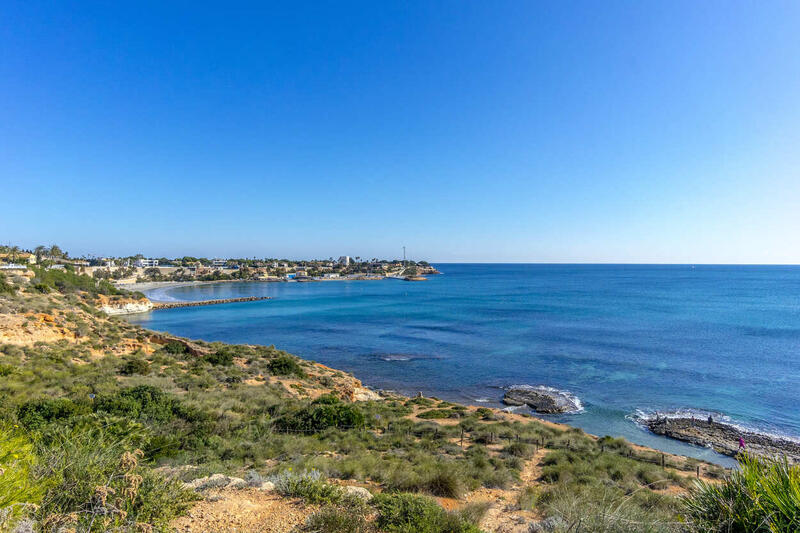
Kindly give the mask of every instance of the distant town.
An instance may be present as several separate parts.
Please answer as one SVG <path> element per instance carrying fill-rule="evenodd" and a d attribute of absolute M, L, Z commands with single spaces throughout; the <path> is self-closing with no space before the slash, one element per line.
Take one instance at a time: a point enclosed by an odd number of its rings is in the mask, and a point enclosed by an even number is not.
<path fill-rule="evenodd" d="M 67 269 L 118 285 L 152 282 L 176 282 L 242 280 L 273 282 L 296 282 L 381 279 L 392 278 L 414 281 L 426 280 L 424 276 L 439 273 L 429 262 L 395 259 L 391 260 L 345 256 L 334 258 L 311 260 L 296 260 L 269 258 L 211 258 L 184 256 L 179 258 L 147 257 L 140 254 L 123 257 L 87 257 L 73 258 L 56 245 L 48 247 L 42 245 L 31 250 L 22 249 L 16 246 L 0 246 L 0 271 L 9 274 L 20 273 L 32 266 L 48 269 Z"/>

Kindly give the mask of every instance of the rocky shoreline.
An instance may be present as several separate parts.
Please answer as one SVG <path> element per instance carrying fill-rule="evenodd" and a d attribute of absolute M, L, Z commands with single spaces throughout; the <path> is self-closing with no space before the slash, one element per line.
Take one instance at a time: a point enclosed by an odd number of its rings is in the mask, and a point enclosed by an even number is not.
<path fill-rule="evenodd" d="M 512 386 L 507 389 L 504 394 L 503 403 L 510 406 L 521 406 L 526 405 L 538 413 L 549 414 L 557 414 L 580 411 L 581 407 L 580 402 L 566 392 L 543 386 L 536 387 L 526 386 Z"/>
<path fill-rule="evenodd" d="M 719 453 L 735 457 L 740 452 L 739 443 L 739 437 L 744 440 L 747 452 L 757 455 L 770 457 L 785 456 L 790 463 L 800 463 L 800 443 L 795 442 L 787 439 L 744 430 L 730 424 L 684 417 L 675 418 L 657 417 L 641 421 L 651 432 L 700 446 L 710 447 Z"/>
<path fill-rule="evenodd" d="M 164 309 L 168 309 L 184 307 L 190 307 L 214 305 L 227 303 L 248 302 L 273 299 L 270 297 L 242 297 L 238 298 L 232 298 L 197 301 L 165 302 L 153 302 L 153 310 Z"/>

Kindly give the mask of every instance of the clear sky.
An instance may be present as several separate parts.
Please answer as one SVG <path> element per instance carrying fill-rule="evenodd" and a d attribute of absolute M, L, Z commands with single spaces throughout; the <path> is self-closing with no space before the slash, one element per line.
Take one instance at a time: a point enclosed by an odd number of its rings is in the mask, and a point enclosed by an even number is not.
<path fill-rule="evenodd" d="M 48 2 L 4 0 L 0 8 L 0 242 L 31 246 L 56 243 L 74 255 L 95 254 L 315 257 L 339 256 L 398 257 L 404 244 L 413 258 L 441 261 L 756 263 L 800 263 L 800 2 L 663 1 L 513 2 L 457 1 L 279 3 L 127 2 Z"/>

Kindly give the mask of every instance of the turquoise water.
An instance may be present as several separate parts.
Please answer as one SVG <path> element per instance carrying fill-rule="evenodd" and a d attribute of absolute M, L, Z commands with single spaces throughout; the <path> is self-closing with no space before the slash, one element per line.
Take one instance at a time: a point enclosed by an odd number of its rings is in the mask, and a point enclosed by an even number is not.
<path fill-rule="evenodd" d="M 503 387 L 520 384 L 546 385 L 573 392 L 585 406 L 581 413 L 551 417 L 600 435 L 623 436 L 637 443 L 727 463 L 715 453 L 652 435 L 636 426 L 634 416 L 640 412 L 694 410 L 701 416 L 708 410 L 741 425 L 790 436 L 800 436 L 800 267 L 720 266 L 521 265 L 438 264 L 444 274 L 416 284 L 397 280 L 310 283 L 231 283 L 160 289 L 149 294 L 156 299 L 196 300 L 258 295 L 275 297 L 267 301 L 164 310 L 133 316 L 129 320 L 146 327 L 188 337 L 243 343 L 273 344 L 300 356 L 351 372 L 373 387 L 430 395 L 473 404 L 500 405 Z"/>

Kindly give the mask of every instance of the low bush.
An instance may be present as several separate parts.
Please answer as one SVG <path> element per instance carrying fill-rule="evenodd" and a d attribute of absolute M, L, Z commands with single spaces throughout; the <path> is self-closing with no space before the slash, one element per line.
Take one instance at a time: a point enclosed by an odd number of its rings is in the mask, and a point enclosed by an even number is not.
<path fill-rule="evenodd" d="M 529 458 L 533 453 L 533 449 L 531 445 L 525 443 L 519 442 L 513 442 L 507 446 L 503 449 L 503 453 L 514 457 L 525 458 Z"/>
<path fill-rule="evenodd" d="M 286 430 L 299 431 L 321 431 L 328 428 L 360 428 L 365 426 L 365 416 L 359 408 L 350 404 L 346 404 L 334 396 L 325 394 L 304 408 L 292 414 L 279 418 L 276 422 L 279 427 Z"/>
<path fill-rule="evenodd" d="M 294 472 L 287 470 L 269 478 L 275 485 L 276 491 L 285 496 L 301 498 L 308 503 L 318 504 L 322 503 L 329 504 L 342 502 L 344 495 L 343 490 L 337 486 L 327 483 L 320 471 L 311 469 L 310 471 Z"/>
<path fill-rule="evenodd" d="M 17 410 L 17 418 L 24 427 L 29 430 L 36 430 L 51 422 L 66 420 L 79 413 L 88 411 L 67 398 L 42 398 L 23 403 Z"/>
<path fill-rule="evenodd" d="M 428 497 L 405 493 L 388 494 L 384 493 L 376 496 L 372 501 L 378 512 L 376 523 L 379 528 L 390 533 L 480 533 L 479 529 L 464 516 L 457 513 L 448 513 L 433 500 Z"/>
<path fill-rule="evenodd" d="M 435 496 L 455 498 L 459 498 L 465 492 L 466 488 L 462 479 L 462 475 L 454 467 L 454 465 L 441 465 L 424 478 L 419 488 L 430 493 Z"/>
<path fill-rule="evenodd" d="M 316 533 L 370 533 L 376 530 L 368 520 L 370 508 L 360 497 L 345 497 L 340 504 L 327 505 L 309 517 L 304 527 L 305 531 Z"/>
<path fill-rule="evenodd" d="M 267 365 L 270 374 L 280 376 L 289 376 L 294 375 L 300 377 L 304 377 L 305 373 L 302 369 L 296 358 L 287 354 L 282 354 L 269 361 Z"/>
<path fill-rule="evenodd" d="M 222 366 L 229 366 L 233 364 L 234 353 L 230 349 L 224 348 L 220 348 L 220 349 L 210 354 L 206 355 L 204 359 L 209 363 L 213 365 Z"/>
<path fill-rule="evenodd" d="M 146 375 L 150 373 L 150 366 L 146 360 L 138 357 L 132 357 L 125 360 L 120 368 L 119 373 L 123 375 Z"/>
<path fill-rule="evenodd" d="M 188 348 L 184 343 L 177 341 L 172 340 L 168 342 L 162 346 L 161 350 L 169 354 L 174 355 L 180 355 L 188 353 Z"/>

